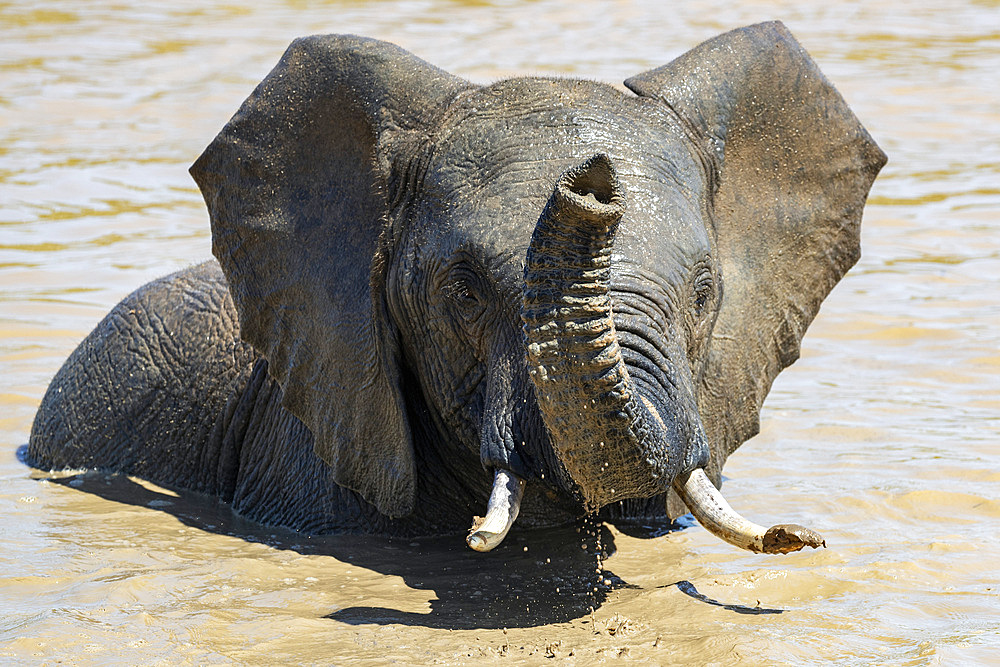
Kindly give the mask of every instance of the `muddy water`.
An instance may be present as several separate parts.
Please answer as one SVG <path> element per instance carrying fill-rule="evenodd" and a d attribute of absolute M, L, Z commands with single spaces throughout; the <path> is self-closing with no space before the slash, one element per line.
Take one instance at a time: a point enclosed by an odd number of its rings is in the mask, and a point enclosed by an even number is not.
<path fill-rule="evenodd" d="M 0 545 L 0 662 L 93 664 L 472 663 L 487 657 L 540 663 L 551 655 L 584 665 L 626 658 L 647 663 L 730 663 L 959 664 L 995 662 L 1000 654 L 1000 157 L 1000 8 L 997 2 L 696 2 L 666 11 L 659 2 L 340 2 L 172 3 L 169 10 L 126 1 L 0 4 Z M 864 258 L 828 300 L 805 341 L 802 359 L 779 378 L 765 408 L 762 433 L 730 460 L 726 489 L 732 503 L 756 519 L 804 522 L 823 530 L 831 548 L 778 558 L 738 553 L 695 526 L 658 537 L 607 527 L 513 534 L 504 549 L 486 556 L 470 553 L 454 538 L 413 542 L 350 538 L 309 539 L 244 523 L 215 503 L 101 475 L 40 482 L 15 459 L 45 387 L 63 359 L 112 304 L 141 283 L 209 256 L 208 216 L 185 170 L 295 35 L 349 31 L 394 41 L 444 68 L 480 82 L 511 73 L 550 73 L 614 81 L 656 66 L 722 30 L 770 18 L 782 18 L 833 80 L 892 159 L 874 188 L 864 222 Z M 609 554 L 595 594 L 595 532 Z"/>

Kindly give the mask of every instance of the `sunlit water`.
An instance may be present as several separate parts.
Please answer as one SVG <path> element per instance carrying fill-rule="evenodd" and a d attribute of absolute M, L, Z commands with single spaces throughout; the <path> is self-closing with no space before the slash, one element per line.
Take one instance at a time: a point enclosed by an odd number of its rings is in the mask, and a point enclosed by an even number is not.
<path fill-rule="evenodd" d="M 1000 3 L 983 2 L 693 2 L 520 2 L 169 3 L 170 10 L 127 1 L 110 5 L 80 1 L 0 4 L 0 545 L 0 663 L 73 662 L 80 664 L 473 663 L 488 657 L 541 662 L 552 656 L 583 664 L 626 659 L 655 663 L 995 664 L 1000 658 L 1000 61 Z M 739 553 L 694 527 L 652 539 L 603 528 L 602 543 L 612 552 L 595 595 L 595 539 L 570 527 L 548 535 L 516 532 L 503 549 L 485 556 L 464 549 L 460 540 L 309 539 L 244 523 L 214 502 L 100 477 L 39 482 L 15 458 L 47 383 L 68 353 L 117 300 L 145 281 L 210 256 L 207 214 L 186 169 L 295 36 L 320 32 L 352 32 L 394 41 L 447 70 L 480 82 L 517 73 L 581 76 L 614 82 L 661 64 L 723 30 L 771 18 L 782 18 L 834 82 L 891 159 L 872 192 L 864 223 L 864 257 L 827 301 L 804 343 L 802 359 L 777 380 L 763 415 L 763 432 L 729 461 L 726 491 L 733 504 L 761 522 L 798 521 L 822 530 L 830 548 L 780 558 Z"/>

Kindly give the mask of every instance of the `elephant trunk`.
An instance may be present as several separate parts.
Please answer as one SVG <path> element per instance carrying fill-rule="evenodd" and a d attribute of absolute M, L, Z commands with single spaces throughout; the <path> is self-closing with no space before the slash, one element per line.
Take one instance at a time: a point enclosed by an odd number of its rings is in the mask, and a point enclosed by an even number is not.
<path fill-rule="evenodd" d="M 637 389 L 624 362 L 613 318 L 610 290 L 612 245 L 625 208 L 624 196 L 609 156 L 598 154 L 561 176 L 538 222 L 527 254 L 522 315 L 527 344 L 528 363 L 542 415 L 558 457 L 581 491 L 585 502 L 592 510 L 620 499 L 653 496 L 667 491 L 678 472 L 685 439 L 672 419 L 665 421 Z"/>
<path fill-rule="evenodd" d="M 699 420 L 687 415 L 696 410 L 689 376 L 683 375 L 670 396 L 645 395 L 630 375 L 622 354 L 613 317 L 610 287 L 612 245 L 625 209 L 624 196 L 609 156 L 598 154 L 562 175 L 536 226 L 527 254 L 522 312 L 529 368 L 542 416 L 558 458 L 581 491 L 585 504 L 593 511 L 616 500 L 654 496 L 674 488 L 701 523 L 715 535 L 735 545 L 759 553 L 785 553 L 826 544 L 816 532 L 793 524 L 777 525 L 767 530 L 735 513 L 702 470 L 691 457 L 705 451 L 705 435 Z"/>

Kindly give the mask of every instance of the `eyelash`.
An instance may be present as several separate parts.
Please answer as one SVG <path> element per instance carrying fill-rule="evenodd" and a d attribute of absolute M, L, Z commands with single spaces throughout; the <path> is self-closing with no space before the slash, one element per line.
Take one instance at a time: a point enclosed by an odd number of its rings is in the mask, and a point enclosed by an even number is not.
<path fill-rule="evenodd" d="M 701 314 L 713 296 L 714 290 L 714 285 L 711 274 L 706 271 L 699 275 L 694 284 L 695 304 L 698 313 Z"/>
<path fill-rule="evenodd" d="M 470 322 L 476 321 L 483 310 L 483 300 L 480 295 L 480 291 L 477 287 L 481 282 L 477 274 L 467 267 L 456 267 L 451 272 L 447 288 L 449 298 L 455 306 L 463 320 Z"/>

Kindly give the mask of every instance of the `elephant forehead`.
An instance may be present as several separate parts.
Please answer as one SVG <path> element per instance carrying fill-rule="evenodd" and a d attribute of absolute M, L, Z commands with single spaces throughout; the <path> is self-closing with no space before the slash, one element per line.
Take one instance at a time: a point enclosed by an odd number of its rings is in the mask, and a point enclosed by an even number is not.
<path fill-rule="evenodd" d="M 512 79 L 472 92 L 454 105 L 436 136 L 424 173 L 422 204 L 448 233 L 465 230 L 467 236 L 502 253 L 516 255 L 528 246 L 537 219 L 561 173 L 599 152 L 607 153 L 613 160 L 628 201 L 627 212 L 620 229 L 618 246 L 626 252 L 641 250 L 646 255 L 666 245 L 675 258 L 678 246 L 700 246 L 690 252 L 703 254 L 707 240 L 704 221 L 706 174 L 677 120 L 661 103 L 624 93 L 604 84 L 586 81 L 539 79 Z"/>
<path fill-rule="evenodd" d="M 550 183 L 566 168 L 590 157 L 597 151 L 607 152 L 614 158 L 620 176 L 633 172 L 648 177 L 654 173 L 670 180 L 691 166 L 690 148 L 677 121 L 661 103 L 621 92 L 607 85 L 588 81 L 537 79 L 511 79 L 469 93 L 451 108 L 435 138 L 433 163 L 442 178 L 453 176 L 467 187 L 484 187 L 506 177 L 523 178 L 527 176 Z"/>

